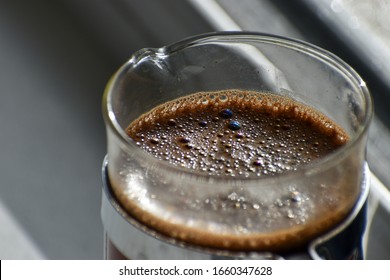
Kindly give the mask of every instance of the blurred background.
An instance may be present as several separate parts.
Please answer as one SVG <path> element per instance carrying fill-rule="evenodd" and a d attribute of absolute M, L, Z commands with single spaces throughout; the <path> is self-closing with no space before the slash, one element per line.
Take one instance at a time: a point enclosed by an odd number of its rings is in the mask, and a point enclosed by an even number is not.
<path fill-rule="evenodd" d="M 377 196 L 371 228 L 367 255 L 368 259 L 390 259 L 390 198 L 386 186 L 390 186 L 390 138 L 389 134 L 390 118 L 390 0 L 239 0 L 34 0 L 0 0 L 0 223 L 0 259 L 101 259 L 103 255 L 103 229 L 100 221 L 101 165 L 106 149 L 104 124 L 101 114 L 101 100 L 105 85 L 110 77 L 136 50 L 146 47 L 159 47 L 196 34 L 220 30 L 244 30 L 271 33 L 301 39 L 320 46 L 338 55 L 359 72 L 368 85 L 374 97 L 376 116 L 371 127 L 367 156 L 371 169 L 379 180 L 376 186 Z"/>

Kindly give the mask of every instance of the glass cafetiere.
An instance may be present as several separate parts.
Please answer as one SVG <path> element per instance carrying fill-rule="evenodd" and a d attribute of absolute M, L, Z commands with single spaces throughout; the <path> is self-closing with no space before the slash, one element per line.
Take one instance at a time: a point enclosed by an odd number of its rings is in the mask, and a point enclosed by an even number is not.
<path fill-rule="evenodd" d="M 105 258 L 152 259 L 235 259 L 245 258 L 278 259 L 363 259 L 362 238 L 365 231 L 366 204 L 369 188 L 369 173 L 365 158 L 367 131 L 372 115 L 372 106 L 369 92 L 363 81 L 353 69 L 333 54 L 305 42 L 267 34 L 239 32 L 222 32 L 196 36 L 161 48 L 138 50 L 113 76 L 106 87 L 103 103 L 103 113 L 106 125 L 108 148 L 102 171 L 103 176 L 102 217 L 105 233 Z M 315 108 L 340 125 L 350 136 L 350 141 L 335 152 L 295 171 L 264 178 L 235 178 L 206 176 L 176 167 L 155 158 L 140 149 L 126 133 L 126 128 L 132 121 L 159 104 L 194 93 L 227 90 L 232 89 L 257 91 L 291 98 Z M 233 250 L 191 243 L 176 234 L 161 231 L 139 219 L 126 206 L 128 202 L 163 222 L 174 222 L 190 230 L 201 227 L 212 234 L 229 230 L 248 217 L 244 211 L 237 211 L 234 215 L 204 208 L 198 203 L 212 196 L 228 196 L 234 193 L 240 196 L 250 195 L 252 200 L 259 201 L 266 207 L 275 207 L 275 201 L 287 199 L 291 189 L 305 196 L 313 211 L 319 211 L 319 217 L 326 217 L 326 211 L 342 211 L 346 213 L 341 222 L 331 226 L 302 246 L 287 250 L 254 247 L 243 250 Z M 286 223 L 285 227 L 274 229 L 253 228 L 259 233 L 273 234 L 290 228 L 291 224 Z M 335 201 L 331 209 L 317 209 L 324 199 Z M 321 221 L 307 221 L 307 227 Z M 348 193 L 348 199 L 340 199 L 343 193 Z M 291 243 L 295 240 L 287 238 L 284 242 Z M 298 225 L 305 227 L 305 223 Z"/>

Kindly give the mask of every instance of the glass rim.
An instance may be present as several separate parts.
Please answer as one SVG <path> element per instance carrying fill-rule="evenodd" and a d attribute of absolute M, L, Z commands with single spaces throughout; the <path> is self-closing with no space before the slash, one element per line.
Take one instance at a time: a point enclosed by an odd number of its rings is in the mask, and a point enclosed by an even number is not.
<path fill-rule="evenodd" d="M 291 180 L 297 176 L 317 173 L 332 167 L 349 155 L 354 146 L 368 133 L 369 124 L 373 116 L 373 105 L 371 95 L 365 83 L 358 73 L 350 66 L 336 55 L 328 51 L 310 43 L 300 40 L 272 34 L 255 32 L 231 31 L 223 31 L 202 34 L 186 38 L 177 42 L 158 48 L 149 48 L 141 49 L 133 54 L 130 59 L 117 70 L 108 82 L 104 92 L 103 101 L 103 114 L 106 125 L 112 130 L 126 148 L 131 150 L 132 154 L 150 163 L 150 166 L 157 166 L 165 171 L 206 181 L 220 182 L 224 183 L 229 182 L 269 182 L 277 180 Z M 316 58 L 323 60 L 344 73 L 360 89 L 360 93 L 364 101 L 364 119 L 362 123 L 347 143 L 333 152 L 308 164 L 300 166 L 295 170 L 269 176 L 238 176 L 234 177 L 228 176 L 214 176 L 203 172 L 176 166 L 162 160 L 160 160 L 138 147 L 133 139 L 128 136 L 117 120 L 113 109 L 111 100 L 115 83 L 121 78 L 121 74 L 126 72 L 129 68 L 146 56 L 152 54 L 159 56 L 168 56 L 185 48 L 215 42 L 222 42 L 248 43 L 255 42 L 281 46 L 287 49 L 295 49 L 301 52 L 310 54 Z"/>

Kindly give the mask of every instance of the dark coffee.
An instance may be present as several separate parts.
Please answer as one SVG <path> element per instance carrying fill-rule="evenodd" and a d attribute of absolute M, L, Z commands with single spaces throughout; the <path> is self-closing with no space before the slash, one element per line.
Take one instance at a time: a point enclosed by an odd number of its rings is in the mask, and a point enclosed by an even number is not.
<path fill-rule="evenodd" d="M 330 153 L 348 141 L 348 135 L 337 125 L 318 111 L 283 97 L 250 92 L 227 92 L 202 93 L 172 101 L 157 107 L 132 123 L 127 130 L 128 135 L 134 139 L 141 148 L 158 158 L 167 161 L 172 164 L 197 171 L 205 172 L 213 176 L 266 176 L 293 170 L 314 160 Z"/>
<path fill-rule="evenodd" d="M 281 173 L 292 172 L 333 152 L 348 141 L 349 137 L 343 129 L 319 111 L 289 98 L 267 93 L 232 90 L 226 91 L 199 93 L 177 99 L 158 106 L 138 118 L 129 125 L 127 132 L 140 148 L 161 160 L 188 171 L 217 177 L 254 178 L 270 177 Z M 233 217 L 237 211 L 245 211 L 246 219 L 231 232 L 222 233 L 203 228 L 189 227 L 159 217 L 142 209 L 118 188 L 113 183 L 113 189 L 122 205 L 130 214 L 146 225 L 162 233 L 180 240 L 197 245 L 232 250 L 288 250 L 306 244 L 309 240 L 332 227 L 344 218 L 352 207 L 356 197 L 348 197 L 349 187 L 345 188 L 345 194 L 337 201 L 328 201 L 320 196 L 326 196 L 327 189 L 318 191 L 317 197 L 310 197 L 291 188 L 287 194 L 271 204 L 264 204 L 246 194 L 232 192 L 225 196 L 215 197 L 202 201 L 199 209 L 207 209 L 229 211 Z M 333 212 L 334 203 L 342 203 L 346 205 Z M 336 184 L 347 185 L 351 183 L 347 180 L 339 179 Z M 222 221 L 229 227 L 229 219 Z M 258 228 L 266 230 L 257 233 Z M 323 209 L 317 213 L 318 207 Z"/>

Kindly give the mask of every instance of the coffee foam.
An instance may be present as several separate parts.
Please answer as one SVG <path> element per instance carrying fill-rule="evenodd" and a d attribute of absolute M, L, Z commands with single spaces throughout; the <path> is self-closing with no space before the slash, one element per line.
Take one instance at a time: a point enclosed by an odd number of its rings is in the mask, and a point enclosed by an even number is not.
<path fill-rule="evenodd" d="M 348 135 L 336 124 L 319 112 L 307 106 L 284 97 L 262 93 L 235 91 L 201 93 L 181 98 L 161 105 L 142 116 L 131 124 L 127 131 L 140 147 L 160 159 L 185 168 L 205 172 L 211 175 L 248 176 L 260 176 L 277 174 L 297 169 L 301 165 L 306 164 L 331 152 L 348 141 Z"/>

